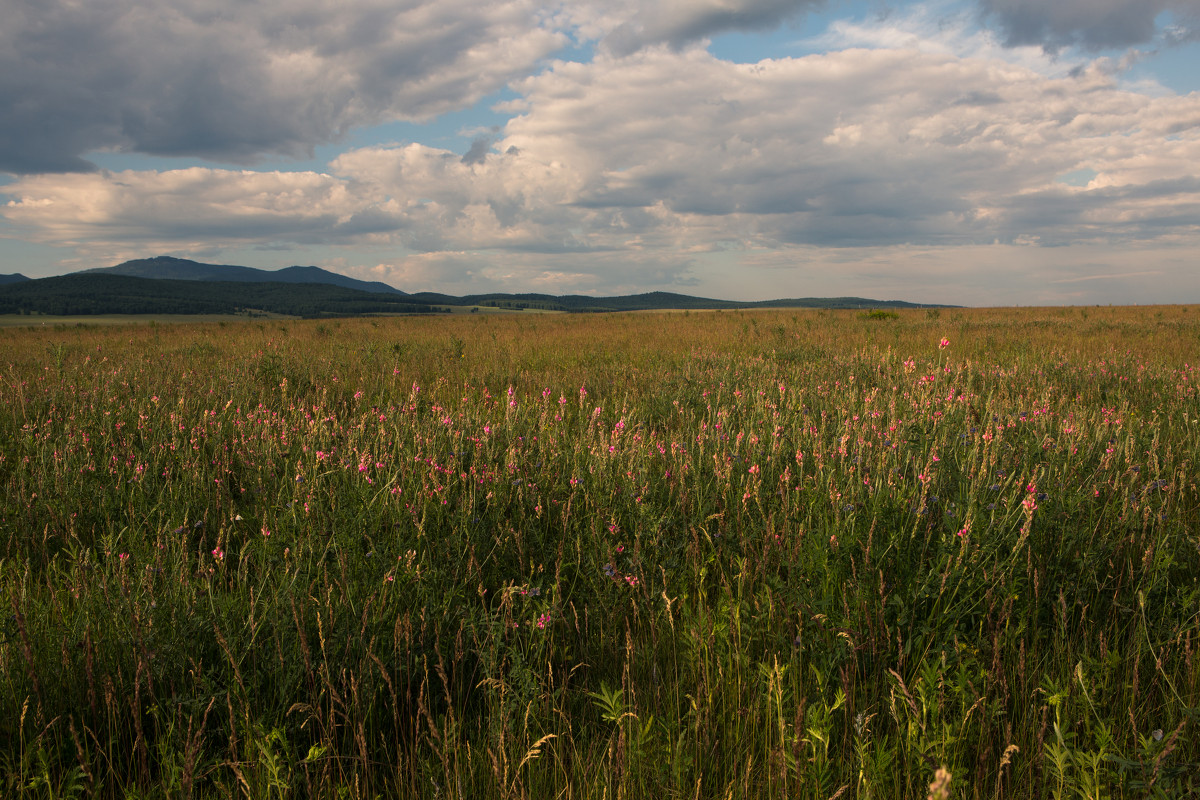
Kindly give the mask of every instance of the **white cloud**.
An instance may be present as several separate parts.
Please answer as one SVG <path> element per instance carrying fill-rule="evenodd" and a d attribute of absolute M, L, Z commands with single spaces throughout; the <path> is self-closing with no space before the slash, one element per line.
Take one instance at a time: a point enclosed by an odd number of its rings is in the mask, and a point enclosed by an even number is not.
<path fill-rule="evenodd" d="M 406 285 L 421 277 L 464 292 L 494 288 L 596 291 L 686 284 L 707 264 L 744 265 L 763 281 L 762 262 L 814 261 L 813 252 L 890 252 L 947 245 L 974 249 L 995 243 L 1197 245 L 1200 232 L 1200 95 L 1151 97 L 1123 89 L 1099 69 L 1056 78 L 1008 61 L 961 57 L 920 48 L 855 50 L 744 65 L 720 61 L 701 49 L 659 47 L 624 57 L 602 55 L 589 64 L 563 62 L 515 85 L 522 97 L 505 108 L 515 115 L 487 151 L 476 147 L 471 158 L 417 144 L 356 149 L 332 161 L 329 174 L 192 170 L 28 176 L 0 189 L 15 199 L 0 211 L 32 241 L 69 242 L 96 255 L 167 251 L 286 242 L 382 246 L 401 254 L 381 267 Z M 1096 173 L 1086 188 L 1063 185 L 1057 177 L 1082 169 Z M 1088 275 L 1130 273 L 1093 267 Z"/>
<path fill-rule="evenodd" d="M 749 245 L 820 244 L 963 243 L 1037 235 L 1063 242 L 1104 235 L 1088 225 L 1057 227 L 1050 221 L 1022 220 L 1011 210 L 1025 194 L 1047 191 L 1058 174 L 1085 167 L 1099 172 L 1095 185 L 1132 183 L 1145 188 L 1147 202 L 1175 203 L 1192 192 L 1186 185 L 1151 184 L 1157 178 L 1195 176 L 1200 134 L 1200 97 L 1150 97 L 1118 89 L 1107 76 L 1091 71 L 1055 79 L 1003 61 L 957 57 L 914 49 L 855 50 L 749 65 L 729 64 L 696 49 L 678 53 L 652 49 L 626 59 L 600 60 L 591 65 L 565 64 L 521 84 L 523 97 L 501 143 L 543 161 L 574 165 L 579 169 L 577 203 L 592 209 L 647 209 L 665 212 L 680 241 Z M 1096 198 L 1102 207 L 1127 209 L 1135 201 L 1129 193 Z M 1078 193 L 1062 198 L 1064 207 L 1076 202 Z"/>
<path fill-rule="evenodd" d="M 806 47 L 822 50 L 841 50 L 859 48 L 902 50 L 914 50 L 933 55 L 949 55 L 957 58 L 1003 62 L 1037 72 L 1048 77 L 1064 77 L 1088 64 L 1088 60 L 1074 53 L 1048 53 L 1038 45 L 1026 43 L 1005 43 L 991 30 L 977 26 L 977 16 L 956 3 L 945 0 L 934 0 L 915 4 L 888 14 L 862 20 L 848 19 L 836 20 L 823 32 L 803 42 Z"/>
<path fill-rule="evenodd" d="M 166 172 L 107 172 L 30 176 L 3 188 L 18 197 L 0 210 L 30 241 L 68 245 L 99 259 L 149 251 L 209 250 L 217 243 L 226 246 L 277 241 L 305 242 L 336 234 L 340 228 L 354 228 L 358 215 L 370 210 L 362 198 L 349 198 L 351 187 L 341 180 L 312 172 L 276 172 L 268 173 L 193 168 Z"/>

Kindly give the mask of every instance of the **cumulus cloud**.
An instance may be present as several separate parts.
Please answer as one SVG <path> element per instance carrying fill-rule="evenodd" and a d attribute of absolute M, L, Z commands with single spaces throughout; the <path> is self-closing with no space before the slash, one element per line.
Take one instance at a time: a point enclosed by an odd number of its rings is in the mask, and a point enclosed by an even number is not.
<path fill-rule="evenodd" d="M 74 244 L 92 253 L 118 255 L 135 247 L 175 253 L 223 241 L 227 246 L 319 243 L 387 247 L 400 254 L 385 265 L 398 279 L 444 272 L 447 283 L 578 289 L 684 284 L 706 263 L 740 252 L 752 261 L 767 252 L 787 262 L 819 250 L 1024 244 L 1197 243 L 1200 232 L 1200 95 L 1151 97 L 1121 88 L 1099 67 L 1055 78 L 1017 64 L 916 49 L 861 49 L 750 64 L 724 62 L 699 49 L 662 46 L 624 57 L 604 54 L 589 64 L 563 62 L 513 85 L 521 96 L 503 108 L 514 116 L 505 127 L 461 154 L 417 144 L 360 148 L 334 159 L 327 174 L 197 170 L 27 176 L 1 189 L 13 198 L 0 212 L 30 240 Z M 1071 185 L 1063 175 L 1090 175 L 1086 186 Z"/>
<path fill-rule="evenodd" d="M 1071 45 L 1093 50 L 1127 47 L 1151 42 L 1159 32 L 1157 22 L 1163 11 L 1173 11 L 1185 16 L 1195 16 L 1200 9 L 1200 2 L 1194 0 L 1043 0 L 980 0 L 981 8 L 988 19 L 996 21 L 1008 45 L 1038 45 L 1052 52 Z M 1177 40 L 1192 38 L 1187 30 L 1176 27 L 1167 33 L 1169 38 Z"/>
<path fill-rule="evenodd" d="M 875 245 L 915 242 L 949 244 L 1017 238 L 1030 233 L 1011 209 L 1011 199 L 1054 186 L 1057 175 L 1086 166 L 1100 173 L 1096 184 L 1147 184 L 1170 175 L 1196 174 L 1200 97 L 1149 97 L 1119 89 L 1102 70 L 1085 70 L 1073 77 L 1049 78 L 1017 65 L 904 49 L 875 49 L 741 65 L 716 60 L 703 51 L 645 51 L 633 57 L 590 65 L 565 64 L 525 82 L 504 140 L 524 153 L 580 168 L 574 203 L 588 209 L 653 211 L 680 228 L 680 240 L 749 246 L 764 244 Z M 1064 241 L 1096 233 L 1083 227 L 1048 230 L 1036 234 Z M 1175 202 L 1183 190 L 1163 183 L 1159 188 L 1163 203 Z M 1109 204 L 1128 202 L 1114 195 Z"/>
<path fill-rule="evenodd" d="M 0 30 L 0 171 L 20 174 L 90 170 L 87 153 L 112 150 L 167 156 L 199 157 L 244 166 L 265 155 L 307 156 L 317 144 L 336 141 L 352 128 L 397 120 L 425 120 L 469 106 L 516 79 L 535 73 L 544 59 L 570 42 L 602 41 L 624 53 L 661 41 L 675 46 L 725 30 L 769 27 L 822 0 L 580 0 L 503 0 L 481 3 L 470 0 L 347 0 L 333 4 L 322 0 L 180 0 L 166 4 L 157 0 L 3 0 Z"/>
<path fill-rule="evenodd" d="M 501 0 L 482 4 L 468 0 L 350 0 L 333 4 L 319 0 L 262 0 L 181 0 L 167 4 L 153 0 L 5 0 L 0 28 L 0 107 L 5 109 L 0 134 L 0 171 L 28 173 L 87 169 L 86 153 L 111 148 L 167 156 L 200 156 L 233 163 L 248 163 L 262 154 L 305 155 L 318 143 L 333 141 L 352 127 L 388 120 L 421 120 L 469 105 L 531 71 L 540 60 L 563 45 L 563 35 L 543 24 L 544 12 L 534 0 Z"/>
<path fill-rule="evenodd" d="M 311 172 L 261 172 L 217 170 L 199 167 L 165 172 L 136 171 L 38 175 L 21 179 L 3 189 L 18 196 L 0 211 L 32 241 L 65 244 L 101 258 L 134 252 L 208 250 L 218 243 L 224 246 L 278 242 L 315 242 L 329 236 L 359 239 L 370 234 L 373 205 L 368 198 L 349 196 L 357 188 L 330 176 Z"/>
<path fill-rule="evenodd" d="M 896 50 L 914 50 L 929 54 L 946 55 L 974 61 L 1000 61 L 1034 71 L 1048 77 L 1063 77 L 1088 66 L 1091 62 L 1077 54 L 1051 53 L 1036 44 L 1021 45 L 1005 42 L 990 29 L 979 27 L 977 15 L 966 8 L 921 3 L 890 13 L 867 19 L 841 19 L 833 21 L 824 32 L 808 40 L 809 45 L 825 50 L 841 50 L 861 48 Z"/>

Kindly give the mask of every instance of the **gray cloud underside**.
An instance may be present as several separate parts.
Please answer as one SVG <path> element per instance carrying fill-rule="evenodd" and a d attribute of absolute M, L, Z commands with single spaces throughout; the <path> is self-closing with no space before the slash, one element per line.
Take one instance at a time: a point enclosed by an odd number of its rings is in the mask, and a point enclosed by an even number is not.
<path fill-rule="evenodd" d="M 423 120 L 470 104 L 530 70 L 565 41 L 562 35 L 539 24 L 539 7 L 531 0 L 505 0 L 482 4 L 467 0 L 353 0 L 335 5 L 314 0 L 244 3 L 237 0 L 181 0 L 167 4 L 153 0 L 4 0 L 0 32 L 0 170 L 19 173 L 70 171 L 91 167 L 82 157 L 93 150 L 116 149 L 171 156 L 197 156 L 244 164 L 265 153 L 307 155 L 315 144 L 336 140 L 351 127 L 393 119 Z"/>
<path fill-rule="evenodd" d="M 617 55 L 627 55 L 649 45 L 664 43 L 676 49 L 702 38 L 733 30 L 745 31 L 770 29 L 809 10 L 824 5 L 824 0 L 660 0 L 656 2 L 636 2 L 629 5 L 625 18 L 603 36 L 603 45 Z"/>
<path fill-rule="evenodd" d="M 997 25 L 1009 46 L 1038 45 L 1052 51 L 1075 45 L 1094 50 L 1127 47 L 1151 42 L 1158 32 L 1157 19 L 1162 12 L 1170 10 L 1194 22 L 1200 8 L 1198 0 L 978 0 L 987 19 Z M 1174 30 L 1167 35 L 1168 41 L 1190 38 L 1189 31 Z"/>
<path fill-rule="evenodd" d="M 1074 231 L 1075 238 L 1107 241 L 1113 243 L 1153 239 L 1166 236 L 1200 238 L 1200 175 L 1177 178 L 1163 178 L 1143 184 L 1104 187 L 1082 192 L 1056 187 L 1011 198 L 1004 203 L 1008 216 L 1005 227 L 1008 238 L 1014 238 L 1023 234 L 1044 235 L 1046 244 L 1070 244 L 1072 239 L 1054 235 L 1060 231 Z"/>

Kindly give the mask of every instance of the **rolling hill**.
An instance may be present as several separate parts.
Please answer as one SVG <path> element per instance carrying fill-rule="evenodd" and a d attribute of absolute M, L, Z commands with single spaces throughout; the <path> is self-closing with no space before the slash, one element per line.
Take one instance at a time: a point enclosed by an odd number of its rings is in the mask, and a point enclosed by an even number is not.
<path fill-rule="evenodd" d="M 479 307 L 512 310 L 539 310 L 582 313 L 658 310 L 709 310 L 767 308 L 895 309 L 935 306 L 901 301 L 882 301 L 856 297 L 783 299 L 753 302 L 738 302 L 664 292 L 608 297 L 568 295 L 486 293 L 459 297 L 431 292 L 407 293 L 383 283 L 358 280 L 316 267 L 294 266 L 275 271 L 240 266 L 207 264 L 163 255 L 56 277 L 31 280 L 21 275 L 0 276 L 0 314 L 98 315 L 103 314 L 226 314 L 256 311 L 302 317 L 347 316 L 386 313 L 427 313 L 457 307 Z"/>
<path fill-rule="evenodd" d="M 167 256 L 133 260 L 111 267 L 89 269 L 77 274 L 102 274 L 153 279 L 165 279 L 213 282 L 280 283 L 303 284 L 327 284 L 366 292 L 405 295 L 405 293 L 385 283 L 362 281 L 312 266 L 293 266 L 273 271 L 241 266 L 208 264 Z"/>
<path fill-rule="evenodd" d="M 97 273 L 78 273 L 0 286 L 0 314 L 94 315 L 107 314 L 231 314 L 255 311 L 299 317 L 350 316 L 384 313 L 427 313 L 441 309 L 398 293 L 366 292 L 330 284 L 302 283 L 211 281 L 156 279 Z"/>

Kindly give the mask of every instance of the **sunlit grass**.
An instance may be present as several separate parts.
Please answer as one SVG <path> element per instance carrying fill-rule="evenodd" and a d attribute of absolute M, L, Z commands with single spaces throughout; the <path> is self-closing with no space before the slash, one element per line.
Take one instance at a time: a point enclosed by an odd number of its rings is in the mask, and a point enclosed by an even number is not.
<path fill-rule="evenodd" d="M 1197 789 L 1200 616 L 1198 512 L 1200 309 L 1174 307 L 906 312 L 746 312 L 572 316 L 471 316 L 0 330 L 5 406 L 0 416 L 0 581 L 7 602 L 0 646 L 0 782 L 4 796 L 209 796 L 926 797 L 940 768 L 952 797 L 1176 797 Z"/>

